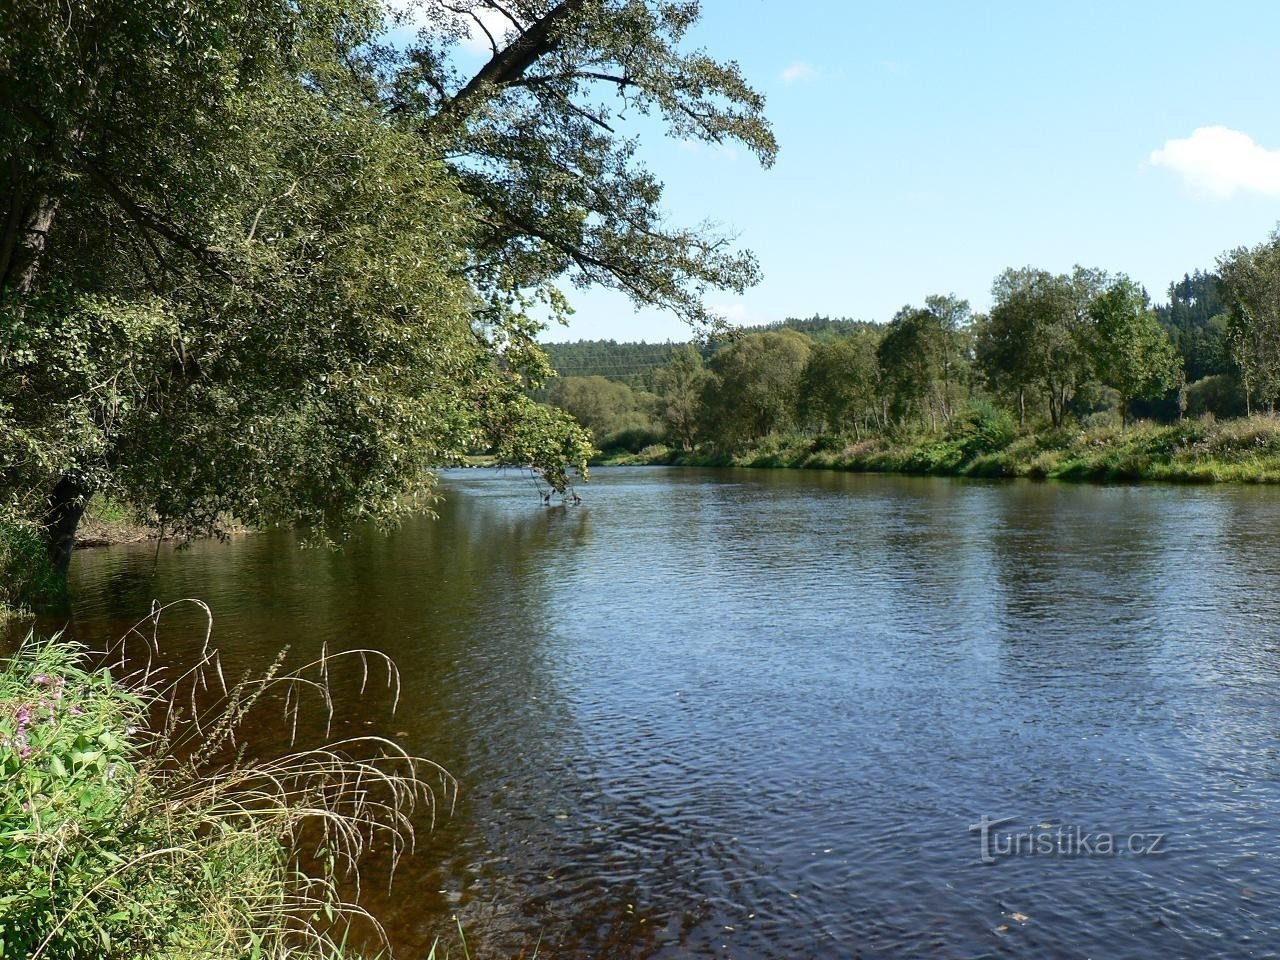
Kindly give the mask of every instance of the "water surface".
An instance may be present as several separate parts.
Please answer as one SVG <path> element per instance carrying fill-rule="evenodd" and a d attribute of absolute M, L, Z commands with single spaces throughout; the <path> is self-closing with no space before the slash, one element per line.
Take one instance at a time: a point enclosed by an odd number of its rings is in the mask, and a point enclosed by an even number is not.
<path fill-rule="evenodd" d="M 394 897 L 371 896 L 404 957 L 417 958 L 460 917 L 477 956 L 512 956 L 541 940 L 542 957 L 1280 957 L 1280 578 L 1280 493 L 1247 488 L 1101 487 L 787 472 L 599 469 L 580 507 L 546 509 L 516 473 L 451 471 L 439 519 L 415 519 L 390 536 L 368 531 L 341 553 L 298 549 L 291 535 L 246 536 L 180 551 L 139 546 L 80 552 L 73 565 L 77 634 L 102 641 L 145 613 L 153 599 L 204 598 L 216 614 L 214 637 L 233 670 L 268 661 L 286 643 L 296 658 L 330 647 L 375 646 L 395 657 L 404 676 L 404 703 L 392 718 L 381 694 L 358 699 L 358 677 L 336 681 L 348 700 L 337 731 L 379 731 L 447 766 L 461 784 L 457 805 L 402 866 Z M 1060 853 L 1001 856 L 986 865 L 972 825 L 982 817 L 1011 817 L 1004 830 L 1164 834 L 1157 855 Z M 176 615 L 164 633 L 171 651 L 199 641 L 193 618 Z"/>

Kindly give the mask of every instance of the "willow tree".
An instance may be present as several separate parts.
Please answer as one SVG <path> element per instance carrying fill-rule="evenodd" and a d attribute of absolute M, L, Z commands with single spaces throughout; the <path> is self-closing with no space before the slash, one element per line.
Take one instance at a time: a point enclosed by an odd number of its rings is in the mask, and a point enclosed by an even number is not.
<path fill-rule="evenodd" d="M 11 513 L 40 519 L 55 557 L 64 568 L 85 501 L 98 490 L 117 494 L 181 535 L 213 531 L 229 515 L 253 524 L 304 523 L 335 532 L 356 518 L 391 518 L 432 492 L 431 467 L 486 446 L 508 461 L 533 465 L 561 488 L 590 448 L 580 427 L 529 402 L 523 389 L 551 372 L 535 342 L 534 302 L 565 310 L 558 278 L 620 286 L 636 299 L 700 319 L 705 286 L 739 287 L 755 277 L 750 256 L 727 253 L 717 238 L 662 227 L 658 184 L 631 161 L 635 142 L 600 133 L 608 121 L 579 102 L 579 89 L 599 73 L 634 107 L 658 103 L 679 135 L 745 139 L 769 159 L 773 145 L 737 69 L 674 51 L 696 8 L 575 2 L 511 7 L 512 30 L 478 74 L 462 81 L 446 52 L 462 29 L 451 5 L 431 4 L 416 44 L 389 47 L 383 11 L 365 0 L 76 0 L 67 6 L 18 0 L 0 8 L 0 151 L 0 485 Z"/>

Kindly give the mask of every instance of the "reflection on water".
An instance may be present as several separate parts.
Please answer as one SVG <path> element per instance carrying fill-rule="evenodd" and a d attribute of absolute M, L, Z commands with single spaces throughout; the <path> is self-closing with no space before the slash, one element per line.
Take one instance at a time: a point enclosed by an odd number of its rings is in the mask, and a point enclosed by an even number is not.
<path fill-rule="evenodd" d="M 298 549 L 289 535 L 250 536 L 189 549 L 117 548 L 79 553 L 73 569 L 77 635 L 96 642 L 116 635 L 159 600 L 197 595 L 215 610 L 215 637 L 232 672 L 264 664 L 287 644 L 298 658 L 331 647 L 377 646 L 397 659 L 405 681 L 401 712 L 389 717 L 385 696 L 359 696 L 359 675 L 336 677 L 345 708 L 335 733 L 379 731 L 444 764 L 461 782 L 458 804 L 403 865 L 393 897 L 367 887 L 404 957 L 420 957 L 457 913 L 480 955 L 509 956 L 539 939 L 547 956 L 1228 957 L 1276 955 L 1280 789 L 1280 594 L 1280 496 L 1269 490 L 1007 484 L 805 473 L 628 469 L 598 471 L 581 508 L 544 510 L 518 479 L 484 471 L 452 472 L 439 520 L 414 520 L 392 536 L 365 534 L 340 553 Z M 984 866 L 970 825 L 983 815 L 1102 831 L 1167 833 L 1167 854 L 1153 857 L 1021 856 Z M 176 612 L 163 629 L 171 653 L 198 639 L 194 612 Z"/>

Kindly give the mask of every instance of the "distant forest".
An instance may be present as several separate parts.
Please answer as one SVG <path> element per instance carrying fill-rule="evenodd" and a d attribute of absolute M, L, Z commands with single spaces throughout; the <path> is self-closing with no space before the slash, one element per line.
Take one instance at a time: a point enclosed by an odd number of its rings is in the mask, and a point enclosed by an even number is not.
<path fill-rule="evenodd" d="M 1147 291 L 1122 274 L 1080 267 L 1060 275 L 1028 267 L 1007 270 L 994 280 L 992 310 L 979 314 L 955 295 L 930 296 L 922 306 L 906 306 L 886 324 L 819 315 L 724 331 L 685 343 L 641 343 L 597 340 L 545 345 L 557 375 L 534 398 L 572 413 L 605 452 L 665 445 L 689 451 L 706 443 L 721 449 L 743 448 L 771 435 L 848 436 L 911 432 L 937 434 L 981 408 L 1009 418 L 1021 429 L 1123 426 L 1138 418 L 1166 423 L 1190 417 L 1230 418 L 1273 408 L 1280 395 L 1280 328 L 1280 315 L 1269 305 L 1280 303 L 1280 232 L 1261 245 L 1225 253 L 1213 271 L 1197 270 L 1168 285 L 1165 303 L 1152 307 Z"/>
<path fill-rule="evenodd" d="M 598 376 L 626 384 L 634 389 L 653 390 L 655 372 L 670 361 L 675 353 L 687 345 L 690 341 L 656 343 L 607 340 L 580 340 L 571 342 L 546 343 L 544 347 L 553 367 L 561 378 Z M 767 324 L 733 328 L 744 333 L 789 329 L 803 333 L 816 340 L 850 334 L 860 329 L 875 327 L 874 323 L 846 318 L 815 315 L 807 318 L 790 318 Z M 701 347 L 706 360 L 714 353 L 720 342 L 714 341 Z"/>

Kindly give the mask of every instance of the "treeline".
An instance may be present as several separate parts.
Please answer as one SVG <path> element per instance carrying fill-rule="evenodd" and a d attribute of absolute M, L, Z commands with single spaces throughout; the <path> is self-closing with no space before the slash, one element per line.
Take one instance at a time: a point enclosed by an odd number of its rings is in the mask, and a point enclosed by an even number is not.
<path fill-rule="evenodd" d="M 725 449 L 743 448 L 771 434 L 848 435 L 945 431 L 960 415 L 1008 418 L 1017 429 L 1124 426 L 1138 419 L 1171 422 L 1187 417 L 1227 418 L 1274 410 L 1280 395 L 1280 230 L 1261 245 L 1225 252 L 1212 271 L 1190 273 L 1168 287 L 1168 304 L 1153 308 L 1146 290 L 1125 275 L 1080 266 L 1063 275 L 1031 267 L 1008 269 L 994 280 L 991 311 L 975 314 L 968 302 L 952 295 L 929 296 L 923 304 L 905 306 L 886 324 L 814 318 L 737 331 L 700 343 L 671 347 L 668 360 L 630 382 L 598 372 L 553 380 L 548 401 L 576 416 L 605 451 L 632 450 L 660 443 L 688 450 L 705 443 Z M 611 355 L 623 362 L 634 345 L 610 343 Z"/>
<path fill-rule="evenodd" d="M 543 348 L 552 367 L 560 378 L 600 377 L 625 384 L 635 389 L 652 392 L 655 386 L 655 372 L 668 362 L 686 344 L 678 343 L 619 342 L 615 340 L 580 340 L 570 342 L 546 343 Z M 761 326 L 742 328 L 748 330 L 772 330 L 793 329 L 819 340 L 848 334 L 868 325 L 865 321 L 815 315 L 807 318 L 791 318 Z M 547 399 L 547 391 L 543 389 L 538 399 Z"/>
<path fill-rule="evenodd" d="M 551 366 L 561 378 L 599 376 L 640 389 L 652 389 L 654 372 L 670 360 L 672 356 L 683 345 L 674 343 L 619 342 L 612 340 L 579 340 L 574 342 L 547 343 L 544 349 Z"/>

